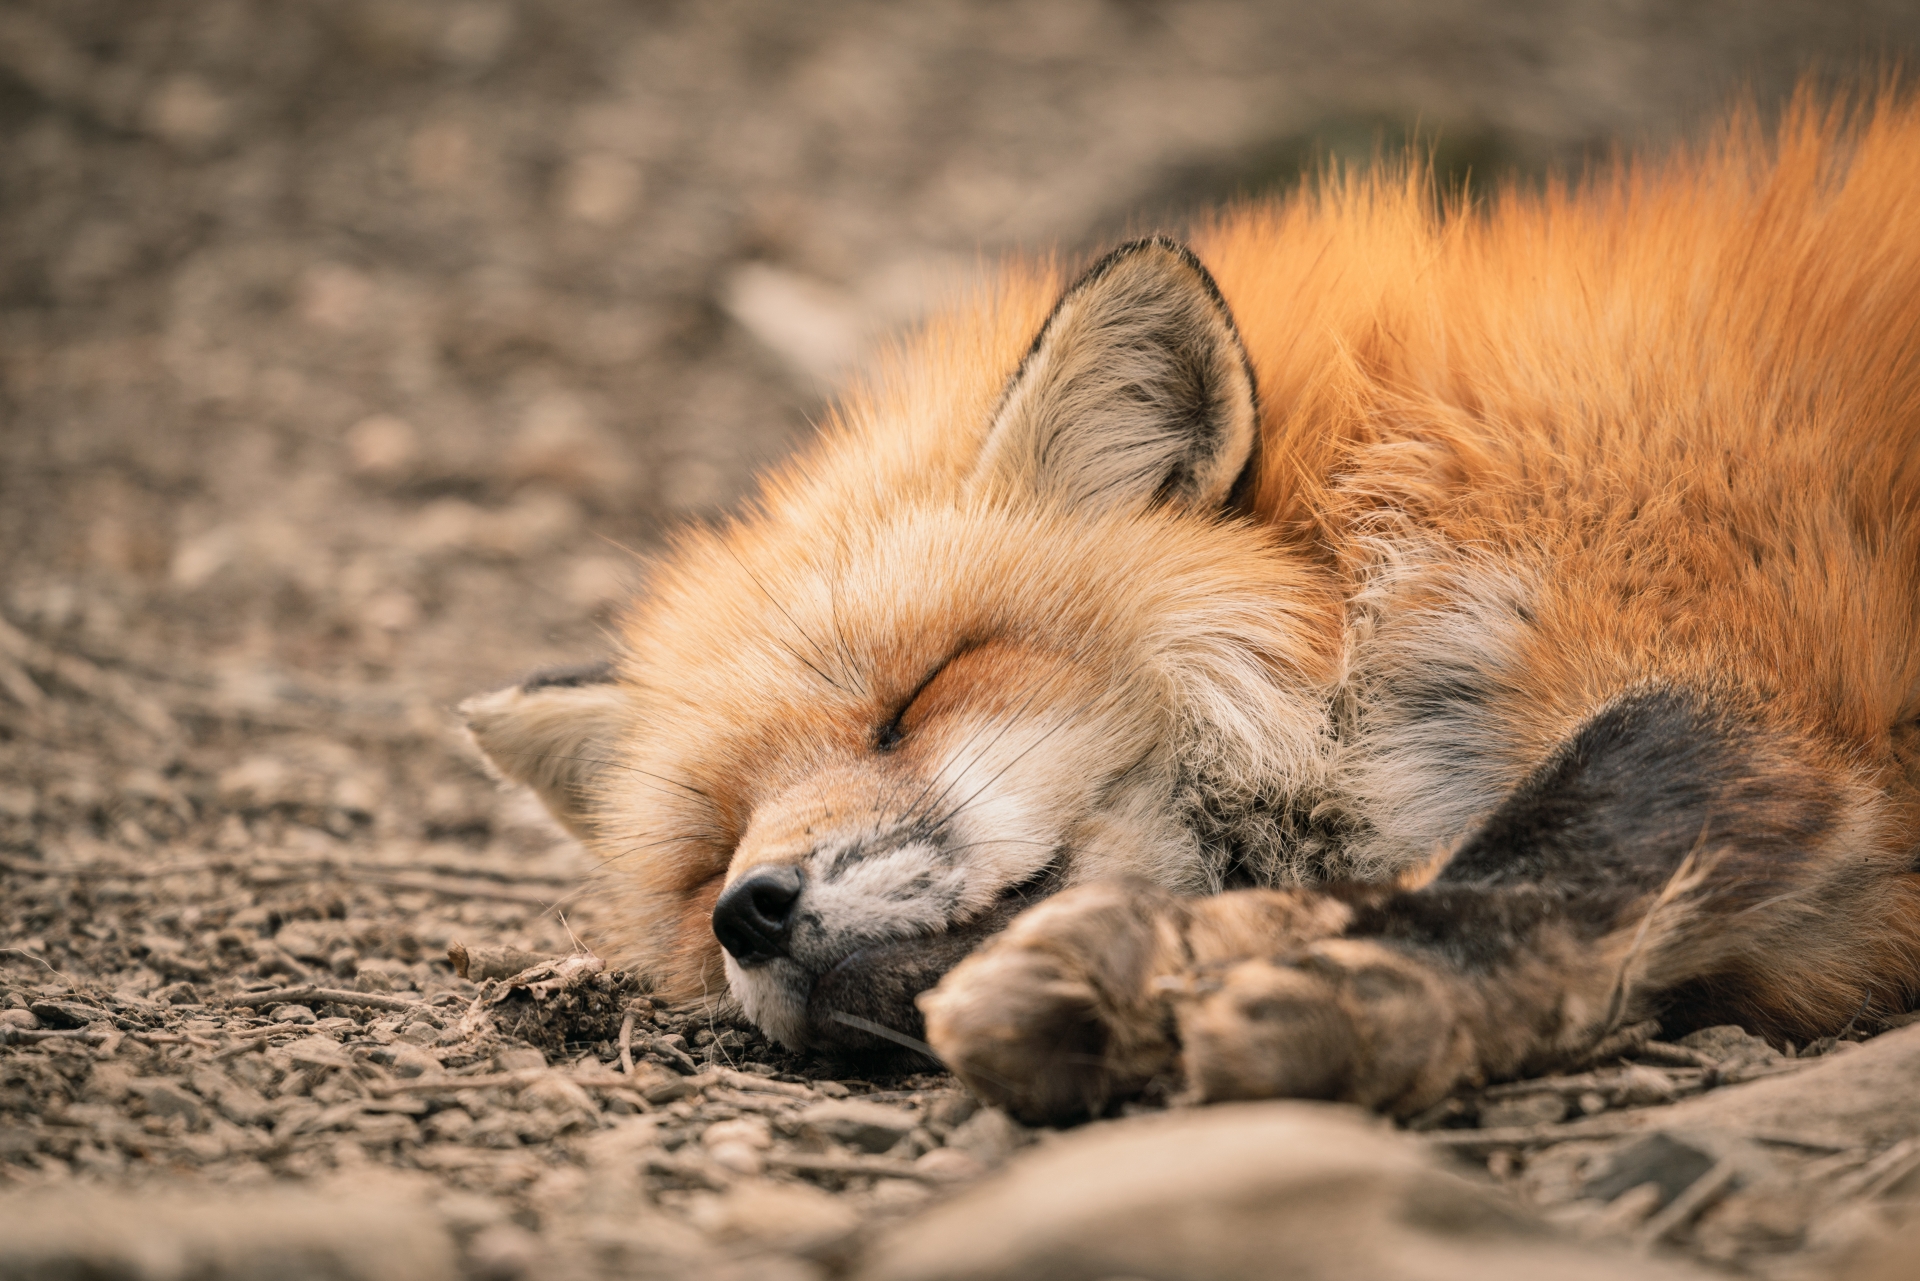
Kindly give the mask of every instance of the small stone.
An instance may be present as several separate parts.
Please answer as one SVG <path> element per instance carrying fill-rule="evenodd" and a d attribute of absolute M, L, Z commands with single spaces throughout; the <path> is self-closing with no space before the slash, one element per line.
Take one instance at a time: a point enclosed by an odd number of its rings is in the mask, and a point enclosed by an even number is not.
<path fill-rule="evenodd" d="M 0 787 L 0 817 L 22 822 L 31 820 L 38 811 L 38 798 L 32 789 L 21 787 Z"/>
<path fill-rule="evenodd" d="M 1783 1061 L 1784 1057 L 1764 1040 L 1735 1025 L 1718 1025 L 1697 1030 L 1681 1038 L 1677 1044 L 1709 1056 L 1719 1063 L 1724 1078 L 1738 1079 L 1743 1069 L 1767 1066 Z"/>
<path fill-rule="evenodd" d="M 190 1128 L 197 1129 L 203 1124 L 204 1114 L 198 1102 L 171 1082 L 162 1080 L 137 1080 L 129 1083 L 130 1090 L 142 1100 L 150 1116 L 166 1119 L 178 1117 Z"/>
<path fill-rule="evenodd" d="M 417 1078 L 429 1072 L 436 1071 L 442 1066 L 439 1057 L 424 1048 L 404 1042 L 380 1047 L 369 1055 L 372 1061 L 391 1068 L 397 1076 L 410 1079 Z"/>
<path fill-rule="evenodd" d="M 597 1108 L 591 1096 L 578 1083 L 556 1073 L 544 1076 L 523 1087 L 520 1092 L 521 1102 L 562 1112 L 574 1111 L 597 1112 Z"/>
<path fill-rule="evenodd" d="M 343 948 L 333 952 L 328 959 L 328 966 L 335 975 L 341 978 L 352 978 L 357 974 L 360 961 L 358 952 L 350 948 Z"/>
<path fill-rule="evenodd" d="M 983 1108 L 949 1134 L 946 1146 L 967 1154 L 984 1166 L 991 1168 L 1003 1162 L 1020 1146 L 1024 1131 L 1005 1112 L 997 1108 Z"/>
<path fill-rule="evenodd" d="M 633 1088 L 650 1104 L 659 1105 L 682 1099 L 696 1092 L 698 1087 L 690 1078 L 684 1077 L 651 1063 L 636 1063 L 633 1075 Z"/>
<path fill-rule="evenodd" d="M 1645 1183 L 1655 1183 L 1660 1189 L 1659 1205 L 1664 1205 L 1689 1186 L 1715 1164 L 1715 1157 L 1681 1138 L 1664 1132 L 1655 1132 L 1615 1152 L 1603 1171 L 1588 1181 L 1583 1190 L 1583 1196 L 1609 1201 Z"/>
<path fill-rule="evenodd" d="M 494 1056 L 493 1062 L 496 1070 L 506 1072 L 541 1069 L 547 1066 L 546 1056 L 539 1050 L 531 1047 L 519 1047 L 500 1050 Z"/>
<path fill-rule="evenodd" d="M 754 1181 L 742 1183 L 721 1196 L 695 1204 L 690 1215 L 695 1225 L 719 1242 L 742 1242 L 799 1253 L 816 1253 L 844 1239 L 858 1228 L 856 1213 L 840 1199 L 810 1185 Z"/>
<path fill-rule="evenodd" d="M 1664 1104 L 1672 1101 L 1676 1094 L 1676 1088 L 1671 1077 L 1656 1068 L 1637 1065 L 1626 1068 L 1612 1091 L 1612 1101 L 1618 1107 L 1640 1107 Z"/>
<path fill-rule="evenodd" d="M 927 1186 L 914 1180 L 897 1178 L 883 1178 L 876 1181 L 869 1193 L 872 1206 L 882 1209 L 899 1209 L 916 1206 L 926 1201 L 933 1194 Z"/>
<path fill-rule="evenodd" d="M 335 1039 L 325 1034 L 315 1034 L 295 1041 L 284 1047 L 284 1051 L 293 1062 L 308 1066 L 327 1068 L 351 1068 L 355 1066 L 354 1061 Z"/>
<path fill-rule="evenodd" d="M 202 1067 L 194 1071 L 190 1079 L 194 1090 L 204 1098 L 212 1102 L 227 1119 L 241 1125 L 257 1124 L 271 1115 L 272 1105 L 259 1092 L 228 1077 L 211 1067 Z"/>
<path fill-rule="evenodd" d="M 411 473 L 419 463 L 421 451 L 417 432 L 408 421 L 387 414 L 377 414 L 360 420 L 347 430 L 344 439 L 350 469 L 357 476 L 377 482 L 389 482 L 401 479 Z"/>
<path fill-rule="evenodd" d="M 938 1134 L 946 1134 L 972 1117 L 979 1109 L 979 1102 L 970 1095 L 957 1091 L 936 1094 L 927 1109 L 927 1127 Z"/>
<path fill-rule="evenodd" d="M 317 1020 L 316 1014 L 309 1006 L 298 1004 L 282 1004 L 273 1010 L 270 1017 L 273 1022 L 297 1025 L 313 1025 Z"/>
<path fill-rule="evenodd" d="M 708 1126 L 702 1134 L 702 1143 L 710 1148 L 729 1143 L 740 1143 L 762 1152 L 772 1146 L 771 1126 L 761 1117 L 742 1117 L 737 1119 L 718 1122 Z"/>
<path fill-rule="evenodd" d="M 455 1107 L 434 1113 L 425 1120 L 424 1127 L 428 1134 L 437 1139 L 447 1141 L 457 1141 L 463 1139 L 475 1125 L 475 1119 L 463 1109 Z"/>
<path fill-rule="evenodd" d="M 928 1177 L 943 1182 L 963 1182 L 979 1177 L 987 1172 L 987 1166 L 968 1152 L 952 1147 L 941 1147 L 926 1153 L 914 1162 L 915 1169 Z"/>
<path fill-rule="evenodd" d="M 33 1030 L 42 1026 L 39 1018 L 29 1009 L 9 1009 L 0 1010 L 0 1027 L 8 1027 L 26 1030 Z"/>
<path fill-rule="evenodd" d="M 1482 1129 L 1521 1127 L 1555 1123 L 1564 1119 L 1567 1113 L 1567 1102 L 1556 1093 L 1542 1092 L 1500 1100 L 1483 1105 L 1480 1110 L 1479 1122 Z"/>
<path fill-rule="evenodd" d="M 1765 1041 L 1736 1025 L 1727 1024 L 1698 1029 L 1680 1038 L 1676 1043 L 1716 1058 L 1726 1058 L 1734 1055 L 1755 1053 L 1772 1054 L 1772 1050 Z"/>
<path fill-rule="evenodd" d="M 841 1143 L 871 1153 L 885 1152 L 915 1129 L 918 1123 L 914 1113 L 898 1108 L 851 1099 L 816 1103 L 802 1110 L 798 1117 L 801 1132 L 819 1141 Z"/>
<path fill-rule="evenodd" d="M 1604 1212 L 1587 1223 L 1582 1234 L 1595 1239 L 1603 1239 L 1627 1233 L 1650 1217 L 1668 1198 L 1659 1182 L 1649 1181 L 1634 1186 L 1613 1199 Z"/>
<path fill-rule="evenodd" d="M 443 1029 L 438 1028 L 426 1020 L 416 1019 L 411 1021 L 397 1033 L 398 1038 L 415 1046 L 426 1046 L 436 1044 L 441 1036 Z"/>
<path fill-rule="evenodd" d="M 106 1018 L 106 1013 L 101 1009 L 78 1002 L 51 999 L 34 1001 L 29 1007 L 31 1012 L 42 1024 L 55 1029 L 74 1029 L 83 1028 L 93 1021 Z"/>
<path fill-rule="evenodd" d="M 706 1145 L 707 1156 L 716 1164 L 734 1173 L 754 1177 L 764 1173 L 765 1161 L 761 1151 L 746 1143 L 737 1141 L 727 1141 Z"/>
<path fill-rule="evenodd" d="M 513 1281 L 532 1274 L 543 1254 L 538 1238 L 524 1228 L 511 1223 L 499 1223 L 479 1230 L 468 1244 L 465 1252 L 471 1275 L 481 1281 Z"/>
<path fill-rule="evenodd" d="M 468 1233 L 508 1221 L 508 1210 L 501 1202 L 491 1197 L 463 1191 L 450 1191 L 438 1197 L 435 1207 L 449 1227 L 459 1233 Z"/>

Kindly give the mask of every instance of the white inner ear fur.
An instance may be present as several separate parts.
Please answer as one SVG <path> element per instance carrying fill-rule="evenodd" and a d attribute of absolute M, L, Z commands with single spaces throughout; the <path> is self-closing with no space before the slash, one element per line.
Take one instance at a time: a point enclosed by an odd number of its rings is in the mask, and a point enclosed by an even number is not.
<path fill-rule="evenodd" d="M 472 739 L 499 776 L 530 787 L 552 815 L 580 840 L 591 836 L 590 804 L 596 779 L 621 737 L 627 709 L 618 684 L 609 683 L 539 685 L 532 688 L 511 687 L 471 698 L 459 706 Z"/>
<path fill-rule="evenodd" d="M 1188 249 L 1159 238 L 1117 249 L 1066 292 L 1002 398 L 968 491 L 1034 496 L 1072 508 L 1103 509 L 1163 499 L 1199 511 L 1222 506 L 1253 450 L 1257 415 L 1253 382 L 1241 340 L 1209 274 Z"/>

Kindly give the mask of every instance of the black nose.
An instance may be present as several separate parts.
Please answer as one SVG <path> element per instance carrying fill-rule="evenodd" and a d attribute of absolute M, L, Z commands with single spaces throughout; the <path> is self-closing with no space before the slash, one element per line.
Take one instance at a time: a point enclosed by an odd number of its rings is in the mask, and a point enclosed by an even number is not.
<path fill-rule="evenodd" d="M 717 901 L 712 918 L 713 931 L 725 949 L 743 964 L 759 964 L 787 954 L 794 906 L 800 895 L 805 877 L 798 867 L 783 865 L 754 868 L 725 889 Z"/>

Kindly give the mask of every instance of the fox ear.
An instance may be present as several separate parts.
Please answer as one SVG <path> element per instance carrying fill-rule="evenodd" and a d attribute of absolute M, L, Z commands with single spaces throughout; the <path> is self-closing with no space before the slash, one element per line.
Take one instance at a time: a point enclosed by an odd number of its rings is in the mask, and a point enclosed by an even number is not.
<path fill-rule="evenodd" d="M 1256 447 L 1257 409 L 1253 376 L 1240 336 L 1212 277 L 1188 248 L 1165 237 L 1125 244 L 1103 258 L 1063 294 L 999 401 L 981 457 L 967 483 L 969 492 L 1024 493 L 1077 508 L 1165 502 L 1196 510 L 1213 510 L 1226 503 Z"/>
<path fill-rule="evenodd" d="M 593 835 L 590 808 L 595 782 L 623 733 L 627 709 L 609 663 L 537 673 L 518 685 L 471 698 L 459 706 L 471 737 L 499 776 L 529 786 L 555 818 L 582 841 Z"/>

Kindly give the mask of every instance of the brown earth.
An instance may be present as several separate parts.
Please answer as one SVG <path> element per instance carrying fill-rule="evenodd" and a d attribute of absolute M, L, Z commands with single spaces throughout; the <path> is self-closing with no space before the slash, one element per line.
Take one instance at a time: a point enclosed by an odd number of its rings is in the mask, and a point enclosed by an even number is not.
<path fill-rule="evenodd" d="M 805 432 L 823 393 L 871 342 L 992 256 L 1020 245 L 1082 250 L 1215 199 L 1290 183 L 1319 154 L 1360 158 L 1417 124 L 1450 176 L 1540 173 L 1694 127 L 1742 85 L 1775 104 L 1806 65 L 1845 70 L 1920 46 L 1920 10 L 1884 4 L 1288 3 L 546 4 L 496 0 L 19 0 L 0 8 L 0 1185 L 74 1199 L 116 1188 L 180 1192 L 149 1218 L 190 1237 L 201 1206 L 259 1187 L 259 1225 L 303 1219 L 296 1183 L 383 1242 L 380 1201 L 416 1206 L 423 1253 L 471 1278 L 707 1272 L 802 1277 L 851 1268 L 872 1232 L 1004 1160 L 1030 1137 L 933 1074 L 835 1080 L 700 1012 L 652 1008 L 629 977 L 597 972 L 511 990 L 503 947 L 534 961 L 594 938 L 593 869 L 524 796 L 496 789 L 454 731 L 451 704 L 529 669 L 604 652 L 609 612 L 673 522 L 719 511 Z M 1564 1116 L 1603 1118 L 1798 1066 L 1805 1054 L 1736 1041 L 1631 1051 L 1576 1079 L 1465 1098 L 1421 1123 L 1571 1230 L 1656 1243 L 1740 1272 L 1814 1268 L 1899 1215 L 1914 1136 L 1854 1128 L 1776 1152 L 1769 1183 L 1684 1137 L 1611 1168 L 1640 1137 L 1557 1137 Z M 493 964 L 491 986 L 454 974 L 452 943 Z"/>

